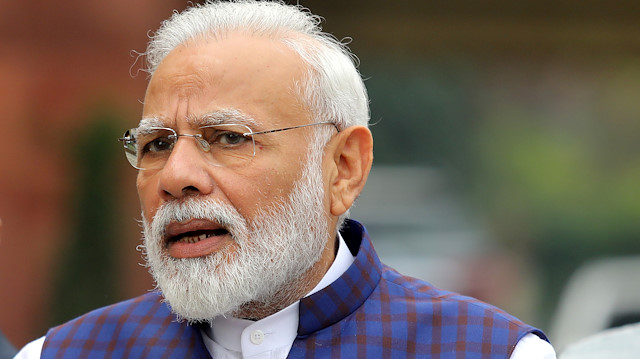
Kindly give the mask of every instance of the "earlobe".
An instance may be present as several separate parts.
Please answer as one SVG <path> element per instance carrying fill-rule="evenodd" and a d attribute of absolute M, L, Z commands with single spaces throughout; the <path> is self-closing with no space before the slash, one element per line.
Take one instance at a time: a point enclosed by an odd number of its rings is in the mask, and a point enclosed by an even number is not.
<path fill-rule="evenodd" d="M 353 126 L 347 128 L 339 133 L 335 139 L 337 142 L 334 149 L 333 158 L 334 171 L 331 179 L 330 186 L 331 204 L 330 209 L 332 215 L 338 216 L 346 212 L 352 205 L 362 190 L 366 182 L 373 160 L 373 141 L 371 133 L 367 127 L 361 126 Z"/>

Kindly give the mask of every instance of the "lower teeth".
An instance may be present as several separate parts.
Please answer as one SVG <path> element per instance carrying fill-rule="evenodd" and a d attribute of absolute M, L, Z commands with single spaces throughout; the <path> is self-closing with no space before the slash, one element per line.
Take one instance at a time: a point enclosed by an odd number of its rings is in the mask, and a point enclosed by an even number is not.
<path fill-rule="evenodd" d="M 208 236 L 204 234 L 203 234 L 199 236 L 184 237 L 179 240 L 179 242 L 184 243 L 195 243 L 205 239 L 209 237 Z"/>

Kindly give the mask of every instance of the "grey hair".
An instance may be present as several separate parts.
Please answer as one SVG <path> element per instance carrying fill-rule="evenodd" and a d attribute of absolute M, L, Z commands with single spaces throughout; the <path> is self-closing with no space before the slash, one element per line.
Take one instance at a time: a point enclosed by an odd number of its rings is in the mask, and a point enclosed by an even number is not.
<path fill-rule="evenodd" d="M 350 51 L 345 43 L 339 41 L 330 34 L 323 32 L 320 24 L 322 19 L 300 5 L 287 5 L 280 1 L 233 0 L 228 2 L 208 1 L 202 5 L 195 5 L 180 13 L 175 12 L 171 18 L 163 22 L 157 32 L 151 36 L 145 55 L 147 62 L 147 71 L 152 75 L 159 65 L 168 54 L 180 45 L 199 40 L 220 38 L 234 32 L 266 37 L 279 40 L 296 52 L 308 66 L 307 74 L 295 88 L 302 102 L 307 105 L 312 115 L 312 122 L 332 121 L 341 129 L 356 125 L 368 126 L 370 114 L 368 97 L 364 83 L 356 67 L 357 59 Z"/>

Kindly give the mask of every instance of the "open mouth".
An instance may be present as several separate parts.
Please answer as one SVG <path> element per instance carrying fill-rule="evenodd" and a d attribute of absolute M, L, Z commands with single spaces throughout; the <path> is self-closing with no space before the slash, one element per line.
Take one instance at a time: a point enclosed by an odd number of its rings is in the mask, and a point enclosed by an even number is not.
<path fill-rule="evenodd" d="M 170 256 L 176 258 L 185 258 L 204 257 L 220 250 L 233 242 L 231 232 L 223 225 L 217 222 L 207 219 L 194 218 L 184 222 L 172 222 L 168 224 L 165 230 L 165 248 Z"/>
<path fill-rule="evenodd" d="M 200 241 L 204 240 L 208 238 L 225 235 L 229 233 L 226 229 L 222 228 L 211 230 L 201 230 L 185 232 L 175 236 L 168 238 L 167 245 L 174 243 L 196 243 Z"/>

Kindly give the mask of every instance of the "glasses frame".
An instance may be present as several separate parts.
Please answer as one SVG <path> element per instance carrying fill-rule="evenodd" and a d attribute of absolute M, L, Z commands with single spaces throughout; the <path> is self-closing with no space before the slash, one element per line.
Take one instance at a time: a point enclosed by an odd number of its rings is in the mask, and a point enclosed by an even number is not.
<path fill-rule="evenodd" d="M 206 125 L 199 127 L 199 129 L 220 126 L 243 126 L 251 131 L 242 133 L 242 136 L 248 137 L 251 136 L 251 140 L 253 145 L 252 158 L 255 158 L 255 141 L 253 137 L 255 135 L 267 134 L 272 133 L 307 127 L 328 124 L 333 125 L 337 132 L 340 132 L 338 125 L 330 121 L 323 122 L 318 122 L 307 124 L 254 132 L 247 125 L 243 124 L 232 123 L 226 124 Z M 149 129 L 166 130 L 170 131 L 174 134 L 169 137 L 175 137 L 175 141 L 172 145 L 173 147 L 179 138 L 180 137 L 190 137 L 194 138 L 204 152 L 209 152 L 211 148 L 209 142 L 203 139 L 202 134 L 178 134 L 176 130 L 166 127 L 152 127 Z M 138 141 L 134 137 L 129 134 L 138 128 L 133 128 L 126 131 L 123 137 L 117 139 L 123 143 L 126 157 L 131 166 L 138 170 L 156 170 L 157 168 L 149 169 L 141 168 L 136 166 L 131 160 L 129 154 L 132 152 L 128 151 L 130 143 Z M 136 160 L 138 156 L 136 153 Z M 164 166 L 157 169 L 160 169 L 164 167 Z"/>
<path fill-rule="evenodd" d="M 288 127 L 269 130 L 254 132 L 250 132 L 242 134 L 245 136 L 263 134 L 278 132 L 294 129 L 306 127 L 327 124 L 332 124 L 339 134 L 340 130 L 336 123 L 329 121 L 325 121 L 327 122 L 319 122 L 307 124 Z"/>

